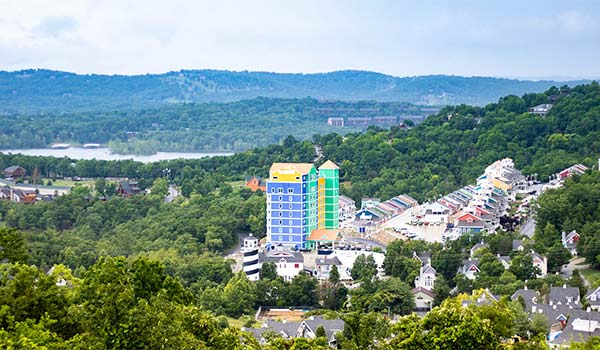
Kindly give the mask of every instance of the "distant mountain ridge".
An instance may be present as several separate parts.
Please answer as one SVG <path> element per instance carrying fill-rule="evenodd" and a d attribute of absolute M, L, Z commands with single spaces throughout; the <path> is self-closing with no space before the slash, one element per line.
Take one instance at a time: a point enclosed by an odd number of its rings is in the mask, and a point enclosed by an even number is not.
<path fill-rule="evenodd" d="M 309 97 L 348 101 L 361 100 L 392 101 L 431 105 L 462 104 L 481 105 L 497 101 L 500 97 L 512 94 L 519 95 L 529 92 L 541 92 L 552 86 L 573 85 L 589 82 L 584 80 L 566 82 L 548 81 L 533 81 L 484 77 L 469 77 L 438 75 L 407 77 L 396 77 L 375 72 L 350 70 L 311 74 L 210 70 L 186 70 L 165 73 L 127 76 L 121 75 L 83 75 L 66 72 L 38 69 L 10 72 L 0 70 L 0 113 L 30 113 L 133 109 L 153 107 L 174 103 L 201 102 L 228 102 L 259 97 L 300 98 Z"/>

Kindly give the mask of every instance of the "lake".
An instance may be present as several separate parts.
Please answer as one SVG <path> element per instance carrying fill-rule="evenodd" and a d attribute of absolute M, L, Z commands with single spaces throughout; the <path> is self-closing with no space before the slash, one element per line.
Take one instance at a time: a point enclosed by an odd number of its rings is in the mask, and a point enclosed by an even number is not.
<path fill-rule="evenodd" d="M 67 149 L 52 149 L 48 148 L 32 149 L 24 149 L 0 150 L 0 153 L 5 153 L 20 154 L 32 156 L 45 156 L 62 158 L 67 157 L 74 159 L 86 159 L 109 160 L 125 160 L 130 159 L 141 162 L 148 163 L 162 160 L 181 159 L 196 159 L 215 156 L 228 156 L 234 153 L 205 153 L 183 152 L 161 152 L 151 155 L 124 155 L 111 153 L 108 148 L 101 148 L 89 149 L 72 147 Z"/>

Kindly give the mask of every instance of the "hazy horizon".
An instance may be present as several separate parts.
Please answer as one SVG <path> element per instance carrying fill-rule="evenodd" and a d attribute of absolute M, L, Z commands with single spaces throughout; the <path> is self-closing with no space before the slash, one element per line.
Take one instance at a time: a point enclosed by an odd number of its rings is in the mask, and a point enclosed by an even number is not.
<path fill-rule="evenodd" d="M 152 0 L 142 2 L 67 0 L 61 2 L 0 0 L 0 70 L 9 71 L 37 68 L 89 74 L 135 75 L 194 69 L 211 69 L 241 71 L 262 71 L 282 73 L 314 73 L 344 70 L 360 70 L 377 72 L 398 77 L 432 75 L 480 76 L 527 80 L 560 80 L 597 79 L 600 75 L 600 3 L 580 0 L 476 2 L 465 0 L 454 1 L 450 4 L 433 1 L 410 2 L 404 1 L 321 1 L 311 0 L 295 3 L 284 3 L 272 0 L 207 2 L 172 1 L 168 3 Z"/>

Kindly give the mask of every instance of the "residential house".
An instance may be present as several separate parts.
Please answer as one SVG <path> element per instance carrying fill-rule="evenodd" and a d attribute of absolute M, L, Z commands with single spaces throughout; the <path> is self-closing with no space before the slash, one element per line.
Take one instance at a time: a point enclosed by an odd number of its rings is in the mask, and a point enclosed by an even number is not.
<path fill-rule="evenodd" d="M 266 344 L 267 340 L 263 335 L 265 331 L 271 331 L 286 339 L 291 339 L 299 337 L 312 339 L 316 338 L 317 327 L 318 329 L 321 325 L 325 331 L 325 335 L 331 348 L 336 346 L 336 334 L 344 330 L 344 321 L 340 319 L 328 320 L 318 316 L 314 316 L 300 322 L 295 322 L 267 320 L 262 326 L 261 328 L 242 328 L 242 331 L 246 331 L 252 333 L 254 337 L 258 340 L 260 344 Z"/>
<path fill-rule="evenodd" d="M 564 230 L 562 233 L 562 245 L 567 249 L 568 249 L 571 254 L 571 255 L 576 256 L 577 254 L 576 246 L 580 238 L 580 236 L 576 231 L 575 229 L 567 234 Z"/>
<path fill-rule="evenodd" d="M 537 303 L 537 299 L 539 295 L 537 291 L 529 289 L 526 285 L 523 289 L 519 289 L 514 293 L 512 294 L 511 299 L 512 301 L 518 300 L 520 296 L 523 300 L 525 304 L 525 310 L 530 310 L 532 305 L 538 304 Z"/>
<path fill-rule="evenodd" d="M 245 176 L 245 186 L 254 192 L 255 192 L 260 189 L 262 192 L 266 192 L 266 184 L 261 177 L 257 176 Z"/>
<path fill-rule="evenodd" d="M 23 177 L 26 175 L 26 171 L 23 167 L 19 166 L 10 166 L 2 171 L 2 174 L 8 179 L 14 179 L 18 178 Z"/>
<path fill-rule="evenodd" d="M 485 222 L 478 217 L 474 215 L 469 213 L 465 213 L 457 218 L 455 222 L 455 227 L 461 234 L 470 233 L 477 233 L 485 230 L 487 226 Z"/>
<path fill-rule="evenodd" d="M 506 270 L 510 268 L 511 260 L 510 256 L 502 256 L 499 254 L 497 254 L 497 258 L 504 268 Z"/>
<path fill-rule="evenodd" d="M 326 256 L 322 257 L 318 257 L 315 261 L 316 267 L 315 276 L 320 280 L 328 280 L 333 266 L 336 266 L 338 273 L 342 265 L 341 261 L 335 256 L 332 257 Z"/>
<path fill-rule="evenodd" d="M 128 181 L 122 180 L 124 181 L 119 181 L 117 190 L 117 194 L 127 198 L 132 196 L 135 195 L 143 193 L 143 192 L 138 186 L 138 182 L 136 181 Z"/>
<path fill-rule="evenodd" d="M 600 311 L 600 287 L 599 287 L 593 290 L 591 290 L 585 297 L 585 298 L 591 309 L 595 310 L 596 311 Z"/>
<path fill-rule="evenodd" d="M 381 202 L 380 198 L 362 198 L 361 201 L 361 209 L 367 208 L 371 208 L 375 206 Z"/>
<path fill-rule="evenodd" d="M 259 253 L 259 263 L 261 266 L 266 262 L 273 262 L 276 266 L 277 274 L 282 277 L 286 281 L 290 281 L 302 271 L 304 270 L 304 258 L 302 253 L 293 251 L 286 250 L 280 245 L 274 249 L 266 252 Z"/>
<path fill-rule="evenodd" d="M 425 222 L 438 222 L 447 223 L 448 221 L 449 215 L 451 215 L 451 209 L 439 202 L 435 202 L 433 203 L 427 204 L 423 207 L 422 220 Z"/>
<path fill-rule="evenodd" d="M 563 180 L 574 175 L 581 175 L 587 171 L 588 167 L 582 164 L 576 164 L 572 166 L 559 172 L 558 175 L 561 180 Z"/>
<path fill-rule="evenodd" d="M 562 287 L 551 287 L 548 296 L 548 304 L 553 305 L 553 304 L 560 305 L 574 305 L 580 307 L 580 295 L 579 288 L 575 287 L 567 287 L 567 285 L 563 285 Z"/>
<path fill-rule="evenodd" d="M 420 268 L 419 275 L 415 280 L 415 289 L 420 287 L 431 291 L 433 290 L 437 274 L 436 270 L 430 265 L 426 264 Z"/>
<path fill-rule="evenodd" d="M 336 344 L 336 334 L 343 331 L 345 324 L 342 319 L 338 319 L 328 320 L 321 317 L 314 316 L 316 317 L 311 317 L 302 321 L 298 330 L 297 335 L 299 337 L 307 338 L 312 339 L 316 338 L 316 334 L 317 328 L 321 326 L 324 328 L 326 337 L 330 346 L 335 348 Z"/>
<path fill-rule="evenodd" d="M 356 212 L 356 208 L 355 201 L 348 197 L 341 195 L 339 197 L 339 212 L 338 216 L 340 221 L 341 222 L 353 219 Z"/>
<path fill-rule="evenodd" d="M 466 299 L 462 301 L 462 306 L 465 307 L 469 305 L 473 304 L 477 306 L 489 305 L 498 302 L 500 298 L 500 296 L 492 294 L 488 289 L 484 289 L 486 290 L 473 291 L 472 296 L 477 298 Z"/>
<path fill-rule="evenodd" d="M 468 279 L 472 280 L 476 279 L 477 275 L 480 271 L 478 267 L 479 263 L 479 259 L 475 259 L 469 258 L 468 260 L 464 261 L 462 266 L 460 267 L 458 272 L 464 274 Z"/>
<path fill-rule="evenodd" d="M 489 248 L 489 245 L 486 243 L 481 242 L 476 244 L 470 249 L 470 257 L 474 257 L 475 254 L 478 250 L 486 248 Z"/>
<path fill-rule="evenodd" d="M 513 240 L 512 243 L 512 250 L 515 251 L 523 251 L 525 248 L 523 242 L 523 240 Z"/>
<path fill-rule="evenodd" d="M 540 278 L 546 276 L 547 272 L 547 257 L 541 255 L 532 251 L 531 252 L 533 265 L 538 268 L 540 272 L 541 273 L 536 276 Z"/>
<path fill-rule="evenodd" d="M 432 291 L 421 287 L 417 287 L 411 290 L 414 298 L 415 304 L 415 311 L 427 311 L 431 310 L 433 303 L 434 299 L 434 295 Z"/>
<path fill-rule="evenodd" d="M 553 104 L 541 104 L 528 109 L 529 113 L 535 114 L 540 116 L 545 117 L 549 112 L 553 106 Z"/>

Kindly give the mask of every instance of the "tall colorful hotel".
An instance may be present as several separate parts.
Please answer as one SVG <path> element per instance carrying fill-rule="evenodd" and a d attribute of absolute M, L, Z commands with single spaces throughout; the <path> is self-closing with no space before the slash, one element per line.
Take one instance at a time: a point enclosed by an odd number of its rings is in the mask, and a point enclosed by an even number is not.
<path fill-rule="evenodd" d="M 339 210 L 339 167 L 331 161 L 327 161 L 317 170 L 313 164 L 307 163 L 276 163 L 272 164 L 267 185 L 267 245 L 273 246 L 280 245 L 292 248 L 314 248 L 316 238 L 338 229 L 339 224 L 338 214 Z"/>

